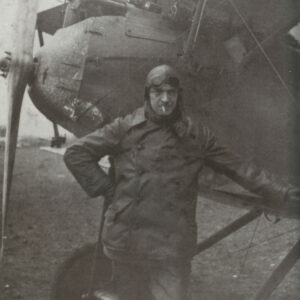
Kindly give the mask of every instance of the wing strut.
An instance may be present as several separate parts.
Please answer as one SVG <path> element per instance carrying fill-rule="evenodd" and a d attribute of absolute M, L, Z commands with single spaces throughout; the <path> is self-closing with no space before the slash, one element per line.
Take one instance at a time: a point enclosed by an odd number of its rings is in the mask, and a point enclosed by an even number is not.
<path fill-rule="evenodd" d="M 252 300 L 265 300 L 269 299 L 269 298 L 275 289 L 283 280 L 287 274 L 297 262 L 299 260 L 300 256 L 300 239 L 296 244 L 273 272 L 272 274 L 267 280 L 261 289 L 255 296 Z"/>
<path fill-rule="evenodd" d="M 279 265 L 273 272 L 259 291 L 252 300 L 267 300 L 271 295 L 276 288 L 283 280 L 288 273 L 290 271 L 300 258 L 300 239 L 282 261 Z M 195 255 L 200 253 L 211 247 L 218 242 L 241 228 L 249 223 L 261 215 L 263 211 L 262 209 L 255 208 L 250 211 L 244 215 L 223 228 L 206 239 L 202 242 L 198 243 L 197 248 Z"/>
<path fill-rule="evenodd" d="M 241 20 L 258 47 L 265 58 L 274 72 L 277 77 L 287 92 L 290 98 L 294 103 L 295 101 L 295 99 L 289 88 L 270 58 L 259 41 L 258 40 L 248 24 L 245 19 L 236 5 L 233 0 L 226 0 L 230 3 L 234 10 Z"/>
<path fill-rule="evenodd" d="M 194 50 L 195 44 L 197 39 L 204 13 L 205 8 L 208 1 L 209 0 L 199 0 L 197 6 L 196 11 L 194 15 L 193 20 L 189 34 L 187 42 L 187 44 L 184 55 L 184 58 L 187 59 L 192 55 L 192 51 Z"/>
<path fill-rule="evenodd" d="M 199 243 L 198 242 L 197 249 L 195 255 L 200 253 L 209 248 L 218 242 L 251 222 L 262 214 L 262 210 L 260 209 L 255 208 L 250 211 L 241 217 L 231 223 L 223 228 L 203 241 Z"/>

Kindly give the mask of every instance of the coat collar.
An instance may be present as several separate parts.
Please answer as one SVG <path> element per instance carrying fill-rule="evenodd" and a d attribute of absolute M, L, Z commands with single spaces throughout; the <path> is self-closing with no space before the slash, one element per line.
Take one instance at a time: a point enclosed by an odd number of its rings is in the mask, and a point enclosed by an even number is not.
<path fill-rule="evenodd" d="M 145 116 L 145 107 L 143 106 L 134 111 L 134 112 L 126 117 L 125 116 L 126 131 L 134 127 L 147 121 L 146 117 Z M 188 135 L 196 137 L 199 136 L 199 129 L 198 127 L 199 125 L 198 122 L 192 121 L 191 117 L 187 117 L 187 122 L 186 126 L 188 126 L 187 131 L 188 129 Z M 174 125 L 176 126 L 176 122 Z M 198 126 L 196 126 L 197 123 L 198 125 Z"/>
<path fill-rule="evenodd" d="M 144 107 L 139 107 L 141 108 L 136 109 L 130 116 L 129 122 L 128 122 L 129 127 L 133 127 L 138 125 L 146 121 L 145 112 Z"/>

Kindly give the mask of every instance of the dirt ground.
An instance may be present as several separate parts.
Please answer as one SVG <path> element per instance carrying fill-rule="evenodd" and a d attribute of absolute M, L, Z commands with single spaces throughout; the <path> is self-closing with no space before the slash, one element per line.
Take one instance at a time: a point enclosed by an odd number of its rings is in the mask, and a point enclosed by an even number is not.
<path fill-rule="evenodd" d="M 65 167 L 61 156 L 40 150 L 35 143 L 24 144 L 17 151 L 16 165 L 7 225 L 7 236 L 4 263 L 1 267 L 0 300 L 13 300 L 17 299 L 32 300 L 49 300 L 55 277 L 58 267 L 77 249 L 88 243 L 96 241 L 99 222 L 99 213 L 101 209 L 101 199 L 89 199 L 76 183 Z M 300 227 L 298 221 L 285 219 L 276 224 L 269 223 L 265 218 L 261 217 L 244 228 L 194 258 L 193 262 L 192 287 L 193 300 L 252 299 L 263 283 L 299 238 Z M 244 213 L 246 211 L 213 202 L 199 197 L 197 217 L 200 241 Z M 291 300 L 300 299 L 300 267 L 298 263 L 270 297 L 275 300 Z M 0 171 L 3 166 L 3 147 L 0 146 Z"/>

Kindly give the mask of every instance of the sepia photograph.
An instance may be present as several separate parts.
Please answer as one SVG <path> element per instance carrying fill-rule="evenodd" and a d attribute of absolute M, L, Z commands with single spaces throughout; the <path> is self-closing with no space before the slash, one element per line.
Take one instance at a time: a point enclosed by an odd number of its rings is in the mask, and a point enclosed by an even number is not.
<path fill-rule="evenodd" d="M 0 199 L 0 300 L 300 300 L 300 92 L 300 0 L 0 0 Z"/>

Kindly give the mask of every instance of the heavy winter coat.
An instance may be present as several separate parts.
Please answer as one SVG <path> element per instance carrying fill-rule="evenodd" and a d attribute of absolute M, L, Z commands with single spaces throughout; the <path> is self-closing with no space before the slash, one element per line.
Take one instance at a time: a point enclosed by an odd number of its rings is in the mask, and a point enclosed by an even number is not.
<path fill-rule="evenodd" d="M 105 194 L 114 187 L 112 201 L 106 213 L 102 239 L 106 253 L 114 259 L 176 259 L 189 259 L 195 254 L 196 240 L 196 223 L 195 219 L 196 201 L 198 189 L 197 185 L 199 172 L 206 165 L 221 173 L 226 175 L 250 191 L 278 202 L 282 201 L 285 196 L 286 190 L 281 186 L 277 184 L 263 171 L 250 164 L 246 164 L 237 156 L 233 154 L 226 148 L 218 145 L 210 130 L 203 126 L 195 123 L 187 135 L 180 137 L 173 126 L 155 124 L 144 117 L 144 109 L 141 108 L 124 118 L 120 118 L 78 141 L 68 149 L 65 155 L 65 162 L 76 178 L 89 195 L 94 196 Z M 105 154 L 113 157 L 115 173 L 114 183 L 99 167 L 97 163 Z"/>

